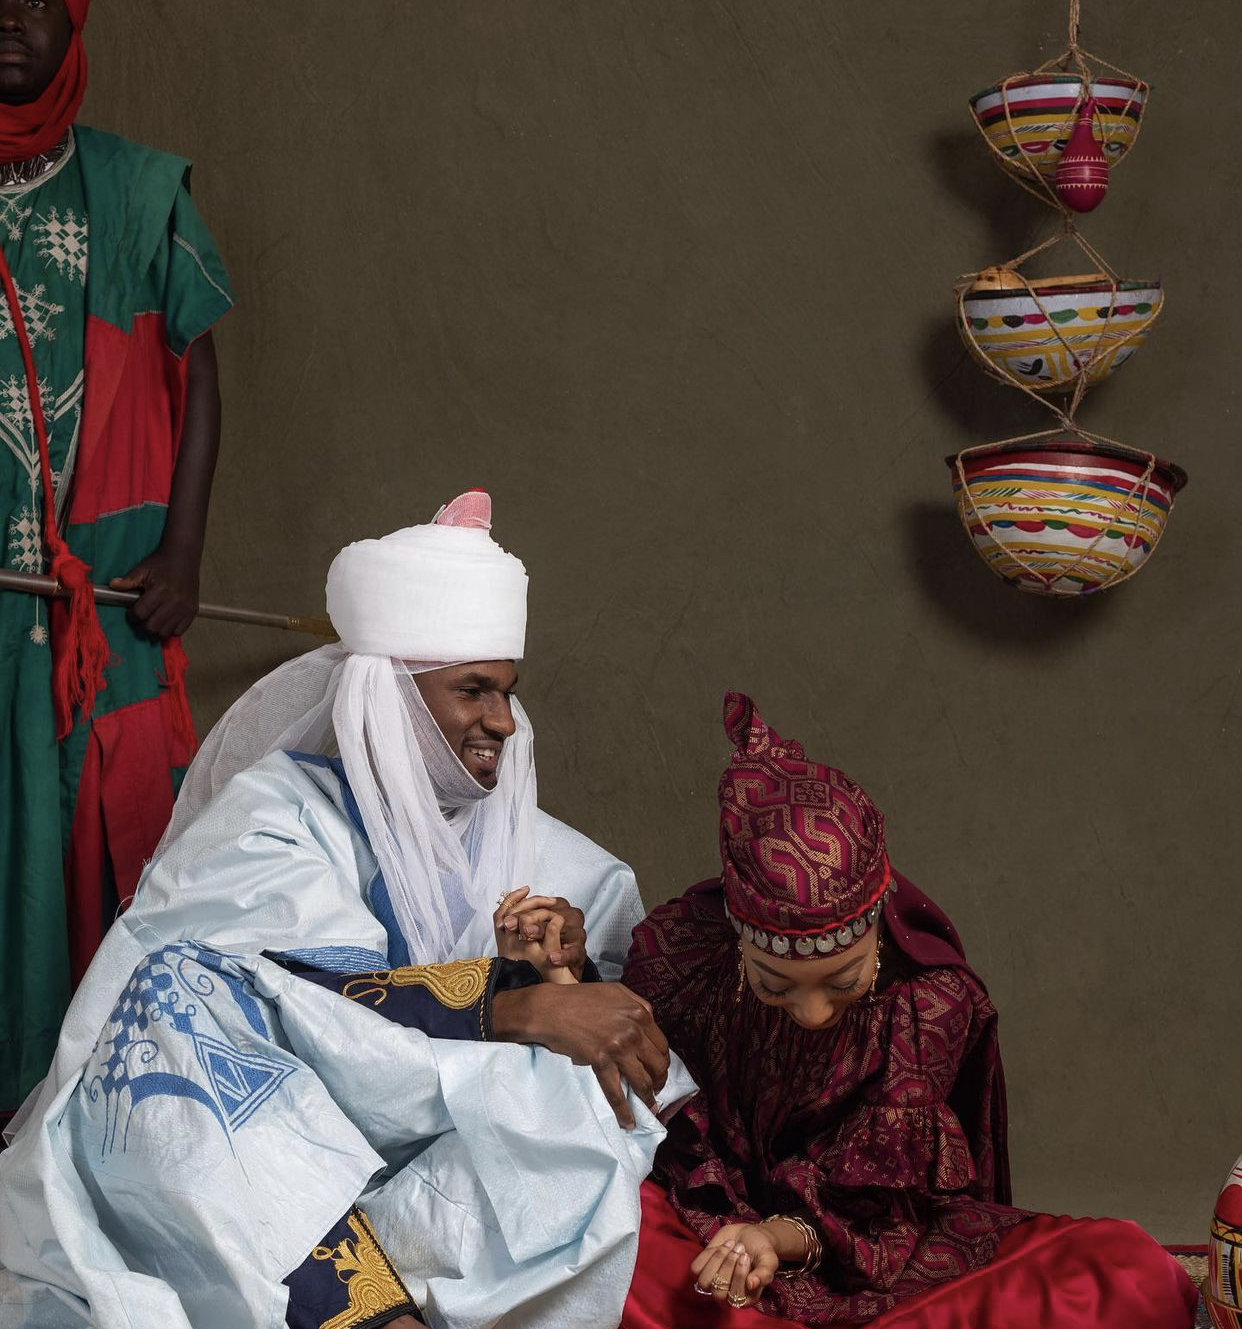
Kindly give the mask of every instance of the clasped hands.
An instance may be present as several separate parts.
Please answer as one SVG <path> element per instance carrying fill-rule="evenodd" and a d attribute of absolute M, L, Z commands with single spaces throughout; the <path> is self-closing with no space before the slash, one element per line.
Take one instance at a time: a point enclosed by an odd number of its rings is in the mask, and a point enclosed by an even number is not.
<path fill-rule="evenodd" d="M 527 886 L 503 894 L 493 917 L 493 921 L 498 955 L 506 959 L 527 961 L 537 968 L 545 982 L 563 983 L 581 982 L 587 958 L 584 914 L 563 898 L 533 895 Z"/>

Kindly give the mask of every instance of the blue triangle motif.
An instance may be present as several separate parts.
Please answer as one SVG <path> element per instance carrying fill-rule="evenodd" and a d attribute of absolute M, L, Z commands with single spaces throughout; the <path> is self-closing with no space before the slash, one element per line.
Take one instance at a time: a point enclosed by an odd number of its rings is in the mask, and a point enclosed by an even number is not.
<path fill-rule="evenodd" d="M 267 1100 L 294 1069 L 286 1064 L 251 1053 L 244 1053 L 220 1041 L 197 1033 L 195 1042 L 198 1059 L 232 1128 L 240 1128 Z"/>

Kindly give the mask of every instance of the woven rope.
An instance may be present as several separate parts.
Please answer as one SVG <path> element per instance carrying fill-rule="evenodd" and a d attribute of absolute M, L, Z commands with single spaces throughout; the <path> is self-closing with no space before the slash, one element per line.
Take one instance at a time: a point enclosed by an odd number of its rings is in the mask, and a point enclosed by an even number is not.
<path fill-rule="evenodd" d="M 1080 591 L 1054 589 L 1054 583 L 1063 579 L 1070 580 L 1091 557 L 1107 534 L 1109 526 L 1125 528 L 1121 520 L 1105 524 L 1097 536 L 1069 568 L 1049 573 L 1040 572 L 1018 553 L 1002 544 L 993 533 L 992 524 L 984 519 L 970 489 L 965 472 L 964 458 L 981 452 L 998 450 L 1012 444 L 1025 443 L 1038 444 L 1060 438 L 1063 430 L 1051 429 L 1005 439 L 964 449 L 955 457 L 955 469 L 959 483 L 958 516 L 982 560 L 992 570 L 985 553 L 975 545 L 966 513 L 967 501 L 977 522 L 1009 561 L 1035 582 L 1043 585 L 1046 594 L 1059 598 L 1073 598 L 1084 593 Z M 1123 444 L 1116 440 L 1096 434 L 1070 422 L 1066 428 L 1084 442 L 1112 447 L 1137 459 L 1145 459 L 1145 469 L 1126 495 L 1124 504 L 1130 531 L 1136 534 L 1140 531 L 1139 519 L 1148 499 L 1152 477 L 1159 462 L 1155 454 Z M 1117 566 L 1111 575 L 1092 590 L 1107 590 L 1126 581 L 1138 571 L 1140 566 Z M 1165 526 L 1158 529 L 1149 549 L 1148 558 L 1155 552 L 1167 525 L 1167 519 Z M 1138 501 L 1131 516 L 1128 512 L 1137 494 Z M 1175 500 L 1171 495 L 1170 514 Z"/>

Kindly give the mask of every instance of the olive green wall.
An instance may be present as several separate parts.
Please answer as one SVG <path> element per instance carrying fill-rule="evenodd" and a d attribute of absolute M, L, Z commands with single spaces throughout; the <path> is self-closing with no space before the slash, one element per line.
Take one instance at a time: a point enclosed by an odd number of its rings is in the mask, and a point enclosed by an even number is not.
<path fill-rule="evenodd" d="M 1013 256 L 1050 227 L 1049 216 L 988 162 L 964 109 L 969 93 L 1063 45 L 1062 7 L 1000 0 L 719 0 L 128 0 L 94 7 L 89 120 L 196 159 L 196 193 L 234 272 L 239 309 L 220 333 L 227 424 L 203 579 L 203 598 L 292 611 L 318 610 L 328 559 L 342 543 L 422 520 L 458 489 L 485 484 L 496 498 L 495 533 L 530 569 L 532 610 L 523 693 L 538 728 L 542 803 L 633 862 L 651 903 L 712 872 L 722 690 L 749 689 L 773 722 L 858 778 L 887 812 L 895 861 L 953 913 L 1003 1015 L 1017 1202 L 1038 1208 L 1135 1216 L 1165 1240 L 1203 1241 L 1212 1197 L 1242 1143 L 1239 1013 L 1239 554 L 1232 524 L 1240 481 L 1236 155 L 1228 147 L 1242 23 L 1234 0 L 1174 6 L 1088 0 L 1085 42 L 1157 84 L 1141 143 L 1086 232 L 1123 273 L 1167 280 L 1168 311 L 1137 363 L 1085 404 L 1087 427 L 1171 455 L 1193 478 L 1157 555 L 1134 583 L 1090 603 L 1049 602 L 1008 590 L 978 563 L 952 513 L 942 453 L 1045 425 L 1038 407 L 982 378 L 955 339 L 948 288 L 957 274 Z M 191 633 L 197 715 L 205 726 L 255 677 L 307 642 L 204 622 Z"/>

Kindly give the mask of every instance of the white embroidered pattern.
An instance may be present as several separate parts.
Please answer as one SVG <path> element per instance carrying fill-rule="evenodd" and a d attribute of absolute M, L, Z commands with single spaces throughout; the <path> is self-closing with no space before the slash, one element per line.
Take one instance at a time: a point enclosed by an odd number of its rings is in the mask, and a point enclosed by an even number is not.
<path fill-rule="evenodd" d="M 46 215 L 40 213 L 33 229 L 39 255 L 49 267 L 54 265 L 62 278 L 85 286 L 88 264 L 88 219 L 84 213 L 79 222 L 74 209 L 70 208 L 62 216 L 56 206 L 52 206 Z"/>
<path fill-rule="evenodd" d="M 18 571 L 30 574 L 40 574 L 43 565 L 41 520 L 37 511 L 30 507 L 22 506 L 10 521 L 8 547 L 11 566 Z"/>
<path fill-rule="evenodd" d="M 26 223 L 33 213 L 33 207 L 23 206 L 23 196 L 11 197 L 0 195 L 0 226 L 5 229 L 10 240 L 16 242 L 21 241 Z"/>
<path fill-rule="evenodd" d="M 13 567 L 20 571 L 38 574 L 43 570 L 42 485 L 38 444 L 24 377 L 12 375 L 0 382 L 0 441 L 15 458 L 27 477 L 29 499 L 10 523 L 8 538 L 8 551 Z M 80 370 L 73 382 L 60 397 L 52 401 L 50 384 L 40 379 L 39 389 L 49 427 L 69 414 L 74 413 L 72 435 L 64 472 L 71 472 L 80 429 L 84 374 Z M 65 491 L 63 472 L 53 472 L 53 489 L 58 501 L 58 514 Z"/>
<path fill-rule="evenodd" d="M 47 299 L 47 288 L 42 282 L 27 291 L 15 282 L 20 308 L 32 346 L 41 340 L 54 340 L 56 334 L 52 322 L 59 315 L 65 312 L 65 307 Z M 14 335 L 13 317 L 6 301 L 0 301 L 0 342 Z"/>

